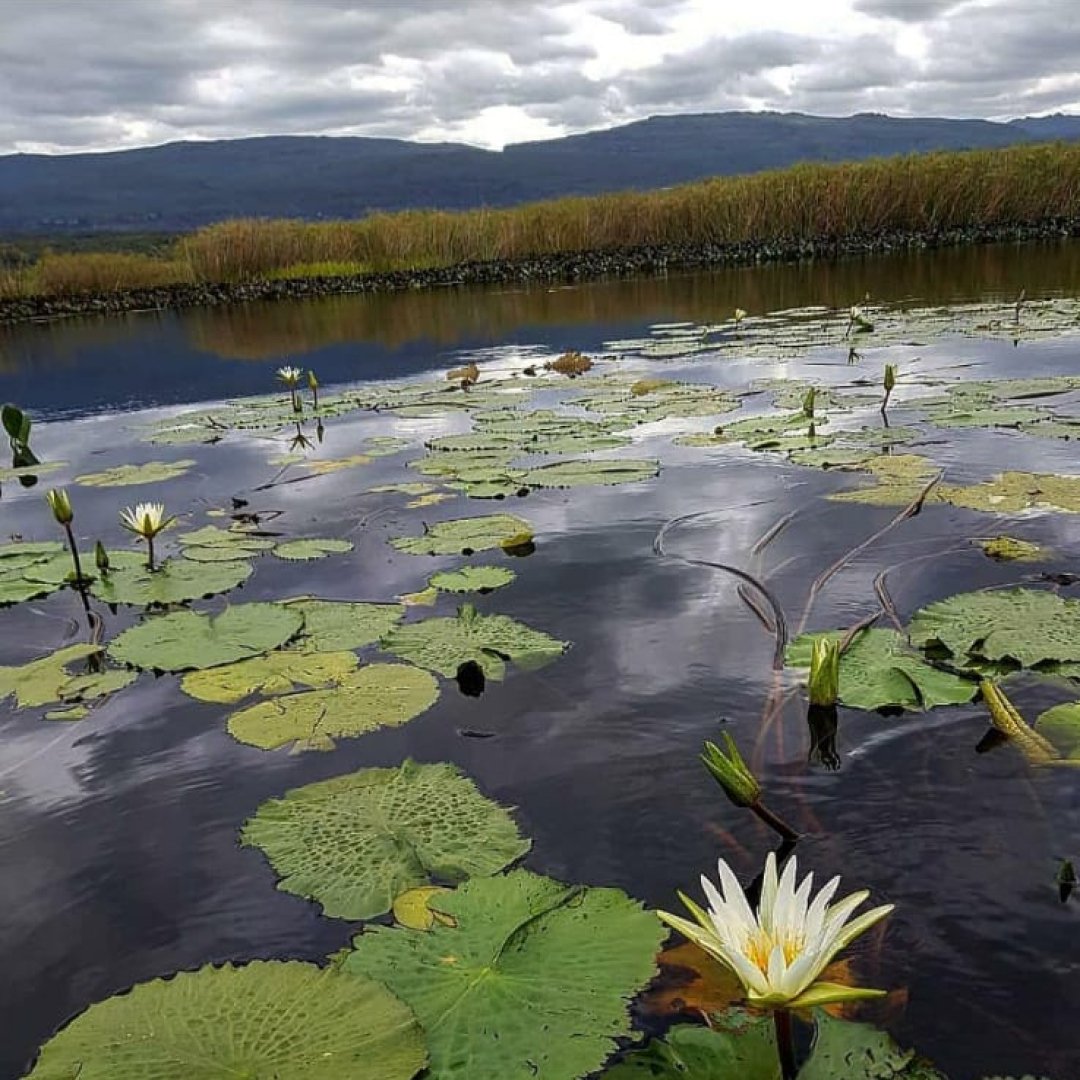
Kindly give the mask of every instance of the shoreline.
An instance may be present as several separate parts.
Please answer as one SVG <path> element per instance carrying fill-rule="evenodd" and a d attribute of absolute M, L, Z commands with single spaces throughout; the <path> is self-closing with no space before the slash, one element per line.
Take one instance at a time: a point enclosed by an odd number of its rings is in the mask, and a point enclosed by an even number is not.
<path fill-rule="evenodd" d="M 509 260 L 474 261 L 432 269 L 395 271 L 335 277 L 307 277 L 212 284 L 204 283 L 128 289 L 71 296 L 35 296 L 0 301 L 0 325 L 13 325 L 79 316 L 165 311 L 256 302 L 409 290 L 509 284 L 566 284 L 639 276 L 656 276 L 670 272 L 827 260 L 1009 242 L 1023 243 L 1080 238 L 1080 219 L 1051 218 L 1040 222 L 840 237 L 795 238 L 721 245 L 660 245 L 573 252 Z"/>

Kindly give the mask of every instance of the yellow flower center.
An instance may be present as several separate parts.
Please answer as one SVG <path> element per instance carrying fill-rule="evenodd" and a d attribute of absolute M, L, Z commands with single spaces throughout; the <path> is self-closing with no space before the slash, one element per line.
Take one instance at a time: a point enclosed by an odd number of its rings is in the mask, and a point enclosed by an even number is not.
<path fill-rule="evenodd" d="M 760 928 L 748 937 L 743 950 L 744 954 L 762 973 L 767 975 L 770 955 L 776 946 L 781 946 L 786 963 L 790 965 L 803 949 L 805 942 L 803 935 L 796 933 L 775 938 Z"/>

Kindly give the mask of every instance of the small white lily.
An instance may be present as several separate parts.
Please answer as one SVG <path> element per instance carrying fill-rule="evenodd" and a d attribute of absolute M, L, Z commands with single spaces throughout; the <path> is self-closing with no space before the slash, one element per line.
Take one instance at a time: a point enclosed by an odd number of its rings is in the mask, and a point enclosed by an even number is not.
<path fill-rule="evenodd" d="M 302 370 L 296 367 L 286 365 L 278 369 L 276 373 L 279 380 L 288 387 L 292 388 L 298 385 L 302 374 Z"/>
<path fill-rule="evenodd" d="M 834 876 L 810 903 L 813 875 L 809 873 L 796 889 L 796 860 L 793 856 L 778 881 L 775 853 L 769 853 L 765 868 L 760 903 L 756 914 L 751 910 L 742 887 L 723 859 L 719 861 L 720 891 L 704 875 L 701 882 L 710 906 L 707 912 L 680 892 L 680 897 L 694 918 L 694 922 L 663 912 L 657 912 L 663 922 L 677 930 L 731 970 L 741 982 L 751 1005 L 775 1009 L 804 1008 L 843 1001 L 881 997 L 885 991 L 850 987 L 817 980 L 836 954 L 893 910 L 893 904 L 877 907 L 848 922 L 855 909 L 870 896 L 866 891 L 857 892 L 830 906 L 841 880 Z"/>
<path fill-rule="evenodd" d="M 128 507 L 120 512 L 120 522 L 122 527 L 144 539 L 148 545 L 148 568 L 154 570 L 154 553 L 153 542 L 156 536 L 175 521 L 174 515 L 166 518 L 164 503 L 139 503 L 134 508 Z"/>

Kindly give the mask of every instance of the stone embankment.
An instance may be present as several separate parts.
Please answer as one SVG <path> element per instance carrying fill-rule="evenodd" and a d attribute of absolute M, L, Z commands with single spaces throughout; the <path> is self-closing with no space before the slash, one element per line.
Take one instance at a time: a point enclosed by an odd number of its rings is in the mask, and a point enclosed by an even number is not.
<path fill-rule="evenodd" d="M 562 283 L 710 268 L 857 256 L 1001 242 L 1049 240 L 1080 236 L 1080 221 L 1055 219 L 1033 224 L 981 226 L 937 232 L 897 232 L 874 235 L 785 239 L 724 245 L 666 245 L 565 253 L 510 260 L 475 261 L 442 268 L 334 277 L 314 277 L 130 289 L 71 296 L 38 296 L 0 301 L 0 325 L 67 316 L 178 309 L 202 306 L 414 289 L 537 283 Z"/>

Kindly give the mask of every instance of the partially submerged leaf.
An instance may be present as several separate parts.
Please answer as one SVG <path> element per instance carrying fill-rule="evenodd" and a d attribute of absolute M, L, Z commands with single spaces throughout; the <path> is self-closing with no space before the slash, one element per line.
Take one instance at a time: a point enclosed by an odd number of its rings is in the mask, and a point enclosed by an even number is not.
<path fill-rule="evenodd" d="M 299 688 L 324 688 L 342 684 L 356 669 L 359 662 L 354 653 L 345 651 L 330 652 L 281 651 L 274 652 L 214 668 L 189 672 L 181 679 L 181 689 L 190 696 L 202 701 L 220 703 L 235 703 L 255 694 L 267 695 L 288 694 Z"/>
<path fill-rule="evenodd" d="M 1045 551 L 1040 545 L 1005 535 L 1001 535 L 990 538 L 981 538 L 975 541 L 989 558 L 999 561 L 1039 561 L 1046 558 Z"/>
<path fill-rule="evenodd" d="M 274 603 L 249 603 L 230 606 L 216 616 L 184 610 L 153 617 L 124 631 L 109 646 L 109 653 L 116 661 L 144 669 L 177 672 L 221 666 L 262 654 L 281 646 L 300 630 L 304 621 L 302 613 Z"/>
<path fill-rule="evenodd" d="M 84 486 L 111 487 L 132 486 L 163 482 L 184 475 L 197 463 L 193 460 L 185 459 L 171 462 L 150 462 L 140 465 L 121 465 L 96 473 L 82 475 L 75 477 L 75 482 Z"/>
<path fill-rule="evenodd" d="M 92 1006 L 47 1043 L 27 1080 L 62 1080 L 93 1076 L 118 1080 L 193 1080 L 197 1077 L 274 1078 L 278 1080 L 411 1080 L 427 1062 L 424 1037 L 412 1012 L 379 982 L 300 962 L 255 961 L 243 966 L 209 967 L 147 982 Z"/>
<path fill-rule="evenodd" d="M 442 555 L 465 554 L 497 548 L 508 538 L 527 532 L 532 536 L 532 529 L 529 523 L 523 519 L 509 514 L 497 514 L 472 518 L 454 519 L 437 523 L 428 528 L 422 537 L 395 538 L 390 541 L 395 548 L 410 554 L 438 554 Z"/>
<path fill-rule="evenodd" d="M 1018 472 L 1006 472 L 989 481 L 969 486 L 943 485 L 937 491 L 937 497 L 954 505 L 980 511 L 1015 512 L 1032 509 L 1043 509 L 1073 512 L 1080 512 L 1080 476 L 1067 476 Z"/>
<path fill-rule="evenodd" d="M 560 656 L 570 645 L 503 615 L 480 615 L 472 605 L 464 604 L 454 618 L 433 618 L 398 626 L 382 640 L 381 647 L 386 651 L 451 678 L 455 676 L 461 664 L 471 660 L 479 664 L 488 678 L 497 680 L 503 677 L 507 661 L 529 669 L 541 666 Z"/>
<path fill-rule="evenodd" d="M 81 643 L 68 646 L 37 660 L 22 665 L 10 666 L 0 666 L 0 702 L 9 696 L 14 696 L 17 708 L 40 706 L 64 700 L 63 691 L 74 678 L 67 668 L 71 665 L 101 652 L 101 646 Z"/>
<path fill-rule="evenodd" d="M 438 881 L 455 884 L 469 877 L 495 874 L 527 852 L 530 843 L 522 837 L 508 811 L 483 795 L 453 764 L 420 764 L 408 760 L 397 768 L 369 768 L 288 791 L 284 797 L 263 803 L 242 830 L 241 843 L 261 848 L 282 878 L 278 888 L 319 902 L 327 915 L 356 920 L 373 918 L 390 910 L 394 900 L 406 890 Z"/>
<path fill-rule="evenodd" d="M 899 707 L 917 711 L 943 705 L 968 703 L 978 694 L 978 682 L 933 667 L 918 653 L 908 646 L 902 635 L 893 630 L 873 628 L 861 631 L 840 658 L 840 701 L 847 706 L 869 710 L 891 707 Z M 809 668 L 813 643 L 820 638 L 839 641 L 846 636 L 842 630 L 822 633 L 804 634 L 794 640 L 788 647 L 787 662 L 794 667 Z"/>
<path fill-rule="evenodd" d="M 482 1077 L 503 1080 L 573 1080 L 597 1070 L 615 1047 L 614 1040 L 629 1033 L 628 1002 L 655 972 L 655 953 L 665 933 L 655 916 L 617 889 L 570 886 L 520 869 L 504 876 L 474 879 L 431 902 L 433 909 L 454 918 L 455 927 L 434 926 L 427 934 L 376 926 L 358 936 L 342 970 L 382 980 L 414 1009 L 428 1036 L 431 1080 L 462 1080 Z"/>
<path fill-rule="evenodd" d="M 228 732 L 239 741 L 268 751 L 290 745 L 295 750 L 332 748 L 336 738 L 357 736 L 383 727 L 400 726 L 426 711 L 439 697 L 438 683 L 429 673 L 409 665 L 393 664 L 371 664 L 337 679 L 331 688 L 275 697 L 234 713 L 228 719 Z"/>

